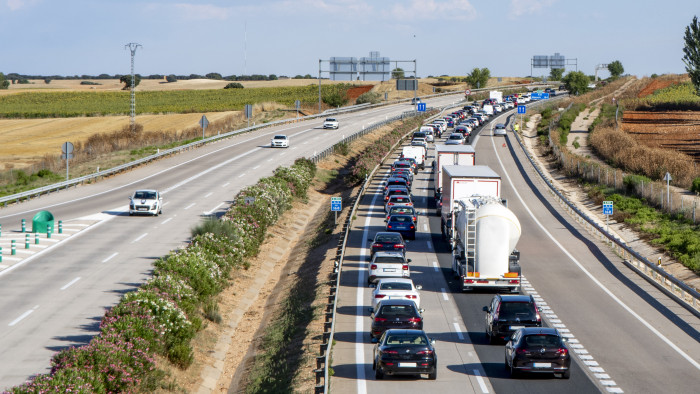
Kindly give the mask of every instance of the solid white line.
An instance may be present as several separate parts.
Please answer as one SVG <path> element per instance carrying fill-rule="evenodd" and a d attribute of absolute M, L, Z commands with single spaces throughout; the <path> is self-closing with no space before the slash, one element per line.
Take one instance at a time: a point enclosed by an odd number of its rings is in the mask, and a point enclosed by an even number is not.
<path fill-rule="evenodd" d="M 445 289 L 443 288 L 441 288 L 441 290 L 442 296 L 445 301 L 448 301 L 449 299 Z"/>
<path fill-rule="evenodd" d="M 148 233 L 145 233 L 143 234 L 131 242 L 131 243 L 135 243 L 137 242 L 146 236 L 147 236 Z"/>
<path fill-rule="evenodd" d="M 433 261 L 433 263 L 432 261 L 433 267 L 435 271 L 435 272 L 439 272 L 439 267 L 437 263 L 438 262 Z"/>
<path fill-rule="evenodd" d="M 102 259 L 102 263 L 106 263 L 107 262 L 119 254 L 117 253 L 119 252 L 115 252 L 109 256 L 103 260 Z"/>
<path fill-rule="evenodd" d="M 479 370 L 474 369 L 473 372 L 476 377 L 477 380 L 482 391 L 482 393 L 489 393 L 488 389 L 485 384 L 485 382 L 481 375 L 479 371 Z"/>
<path fill-rule="evenodd" d="M 224 203 L 222 202 L 215 207 L 209 211 L 207 212 L 203 212 L 207 215 L 210 215 L 217 210 L 222 206 L 226 203 Z"/>
<path fill-rule="evenodd" d="M 692 358 L 649 323 L 627 305 L 614 294 L 582 265 L 542 224 L 536 217 L 517 190 L 514 186 L 512 181 L 501 159 L 495 146 L 494 138 L 491 141 L 498 160 L 511 188 L 531 217 L 534 221 L 541 229 L 555 244 L 562 252 L 568 256 L 573 263 L 601 289 L 620 306 L 646 327 L 654 334 L 663 341 L 696 368 L 700 370 L 700 364 Z"/>
<path fill-rule="evenodd" d="M 190 204 L 183 209 L 186 210 L 190 208 L 196 204 L 194 203 L 192 203 Z"/>
<path fill-rule="evenodd" d="M 213 192 L 210 192 L 203 197 L 206 198 L 207 198 L 213 194 Z"/>
<path fill-rule="evenodd" d="M 462 333 L 458 323 L 454 322 L 456 323 L 453 323 L 455 330 L 457 335 L 460 340 L 464 340 L 464 337 Z"/>
<path fill-rule="evenodd" d="M 161 225 L 165 224 L 173 219 L 172 217 L 171 217 L 167 219 L 162 222 L 161 221 Z"/>
<path fill-rule="evenodd" d="M 27 311 L 20 316 L 16 319 L 9 323 L 9 326 L 13 326 L 15 325 L 28 316 L 35 310 L 40 306 L 38 305 L 37 305 L 32 309 Z"/>
<path fill-rule="evenodd" d="M 428 227 L 427 224 L 424 224 L 424 231 L 428 231 Z"/>
<path fill-rule="evenodd" d="M 72 280 L 72 281 L 60 288 L 60 290 L 64 290 L 68 288 L 72 285 L 79 281 L 81 279 L 80 277 L 76 277 L 76 278 Z"/>

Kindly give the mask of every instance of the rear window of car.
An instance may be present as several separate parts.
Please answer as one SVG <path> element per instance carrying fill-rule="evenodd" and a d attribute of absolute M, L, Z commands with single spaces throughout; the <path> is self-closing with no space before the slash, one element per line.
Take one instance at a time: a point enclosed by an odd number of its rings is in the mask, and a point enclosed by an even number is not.
<path fill-rule="evenodd" d="M 453 134 L 449 136 L 449 139 L 458 140 L 462 139 L 463 137 L 461 135 L 457 134 Z"/>
<path fill-rule="evenodd" d="M 428 345 L 428 340 L 424 335 L 416 334 L 402 334 L 400 335 L 394 334 L 388 336 L 386 340 L 386 344 L 391 345 Z"/>
<path fill-rule="evenodd" d="M 377 315 L 384 317 L 409 317 L 414 315 L 414 311 L 412 306 L 408 305 L 382 305 Z"/>
<path fill-rule="evenodd" d="M 401 237 L 397 234 L 383 234 L 377 236 L 375 242 L 388 243 L 400 243 L 401 241 Z"/>
<path fill-rule="evenodd" d="M 391 201 L 393 202 L 402 203 L 406 203 L 410 202 L 410 199 L 408 197 L 396 196 L 392 196 Z"/>
<path fill-rule="evenodd" d="M 375 256 L 374 263 L 392 263 L 403 264 L 405 261 L 402 257 L 386 256 Z"/>
<path fill-rule="evenodd" d="M 524 343 L 529 347 L 557 347 L 561 345 L 561 341 L 559 337 L 555 335 L 539 334 L 534 335 L 528 335 L 523 338 Z"/>
<path fill-rule="evenodd" d="M 399 290 L 408 291 L 412 290 L 412 287 L 410 283 L 398 282 L 391 282 L 387 283 L 382 283 L 380 286 L 380 290 Z"/>
<path fill-rule="evenodd" d="M 411 208 L 407 207 L 394 207 L 396 208 L 391 208 L 390 213 L 391 214 L 400 214 L 398 213 L 413 214 L 414 212 L 415 211 Z"/>
<path fill-rule="evenodd" d="M 413 221 L 413 219 L 411 216 L 403 215 L 394 215 L 396 216 L 392 216 L 390 219 L 391 222 L 404 223 L 408 223 Z"/>
<path fill-rule="evenodd" d="M 535 308 L 533 304 L 528 302 L 503 302 L 500 306 L 499 313 L 502 318 L 513 318 L 518 317 L 523 318 L 530 319 L 535 317 Z"/>

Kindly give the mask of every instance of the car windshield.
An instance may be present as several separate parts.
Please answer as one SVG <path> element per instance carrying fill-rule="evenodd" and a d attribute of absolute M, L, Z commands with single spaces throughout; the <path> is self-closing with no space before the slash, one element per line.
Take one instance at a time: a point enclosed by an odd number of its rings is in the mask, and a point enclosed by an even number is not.
<path fill-rule="evenodd" d="M 134 196 L 135 199 L 155 199 L 156 197 L 156 193 L 154 192 L 137 191 Z"/>
<path fill-rule="evenodd" d="M 427 339 L 424 335 L 420 334 L 393 334 L 387 336 L 386 343 L 388 345 L 427 345 L 428 343 Z"/>
<path fill-rule="evenodd" d="M 328 118 L 324 121 L 329 122 L 334 122 L 337 120 L 333 118 Z"/>
<path fill-rule="evenodd" d="M 410 283 L 400 282 L 390 282 L 386 283 L 381 283 L 380 288 L 380 290 L 399 290 L 408 291 L 412 290 L 412 287 Z"/>
<path fill-rule="evenodd" d="M 529 347 L 559 347 L 561 342 L 559 337 L 555 335 L 539 334 L 537 335 L 529 335 L 524 337 L 524 343 Z"/>
<path fill-rule="evenodd" d="M 533 305 L 527 302 L 503 302 L 500 307 L 500 317 L 504 319 L 521 318 L 530 319 L 534 318 L 534 309 Z"/>
<path fill-rule="evenodd" d="M 400 243 L 401 239 L 399 235 L 397 234 L 379 234 L 381 235 L 377 235 L 375 242 L 382 243 Z"/>
<path fill-rule="evenodd" d="M 411 216 L 403 215 L 394 215 L 396 216 L 392 216 L 390 219 L 391 222 L 404 223 L 408 223 L 413 221 L 412 217 Z"/>
<path fill-rule="evenodd" d="M 283 135 L 276 135 L 275 137 L 274 135 L 274 139 L 276 139 L 285 140 L 287 137 Z"/>
<path fill-rule="evenodd" d="M 413 307 L 409 305 L 382 305 L 377 315 L 383 317 L 391 318 L 392 317 L 410 317 L 414 315 Z"/>

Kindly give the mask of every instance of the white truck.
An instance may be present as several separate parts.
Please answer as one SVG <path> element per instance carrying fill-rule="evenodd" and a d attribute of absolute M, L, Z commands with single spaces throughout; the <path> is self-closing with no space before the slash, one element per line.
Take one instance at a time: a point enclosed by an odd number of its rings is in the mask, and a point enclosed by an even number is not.
<path fill-rule="evenodd" d="M 495 99 L 497 103 L 502 103 L 503 101 L 503 92 L 499 91 L 490 91 L 489 96 L 490 99 Z"/>
<path fill-rule="evenodd" d="M 433 170 L 435 174 L 434 179 L 434 196 L 441 192 L 442 185 L 442 168 L 447 165 L 475 166 L 475 151 L 472 145 L 435 145 L 435 160 L 433 164 Z"/>
<path fill-rule="evenodd" d="M 486 196 L 490 196 L 500 198 L 501 186 L 501 179 L 499 175 L 493 171 L 490 167 L 481 165 L 470 166 L 458 165 L 445 165 L 442 169 L 441 218 L 441 228 L 443 237 L 452 243 L 453 239 L 453 221 L 452 215 L 455 205 L 455 201 L 475 195 Z"/>
<path fill-rule="evenodd" d="M 490 104 L 486 104 L 482 106 L 482 111 L 486 113 L 489 116 L 493 116 L 494 114 L 494 106 Z"/>
<path fill-rule="evenodd" d="M 462 291 L 484 288 L 491 288 L 519 292 L 521 284 L 521 270 L 519 262 L 520 252 L 515 248 L 521 234 L 521 226 L 515 214 L 507 208 L 504 201 L 494 196 L 472 195 L 473 196 L 456 200 L 451 215 L 454 222 L 454 238 L 452 244 L 452 270 L 454 275 L 460 279 Z"/>
<path fill-rule="evenodd" d="M 415 160 L 417 168 L 424 169 L 425 165 L 426 152 L 424 146 L 404 146 L 402 152 L 402 157 L 408 158 L 412 158 Z"/>

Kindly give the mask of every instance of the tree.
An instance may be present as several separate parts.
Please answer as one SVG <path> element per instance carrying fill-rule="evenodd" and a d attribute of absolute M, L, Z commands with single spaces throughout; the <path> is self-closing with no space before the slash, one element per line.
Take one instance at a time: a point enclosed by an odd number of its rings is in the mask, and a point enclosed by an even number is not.
<path fill-rule="evenodd" d="M 403 69 L 398 67 L 394 69 L 393 69 L 391 73 L 392 75 L 392 79 L 401 79 L 405 78 L 405 73 Z"/>
<path fill-rule="evenodd" d="M 177 79 L 175 75 L 171 74 L 165 77 L 166 81 L 166 82 L 170 83 L 177 82 Z"/>
<path fill-rule="evenodd" d="M 50 84 L 51 80 L 52 79 L 47 77 L 45 78 L 44 79 L 45 84 Z"/>
<path fill-rule="evenodd" d="M 622 64 L 619 60 L 616 60 L 608 64 L 608 70 L 610 73 L 613 79 L 617 79 L 621 75 L 624 73 L 624 68 Z"/>
<path fill-rule="evenodd" d="M 697 16 L 695 16 L 691 24 L 686 27 L 684 39 L 685 43 L 683 50 L 684 54 L 683 61 L 686 66 L 686 70 L 696 90 L 696 94 L 700 95 L 700 28 Z"/>
<path fill-rule="evenodd" d="M 131 80 L 131 75 L 125 75 L 121 77 L 120 78 L 120 83 L 124 83 L 126 85 L 121 89 L 123 90 L 127 90 L 131 88 L 131 84 L 132 78 Z M 135 87 L 139 85 L 141 80 L 141 76 L 135 73 L 134 78 L 134 87 Z"/>
<path fill-rule="evenodd" d="M 221 74 L 217 73 L 209 73 L 204 76 L 208 79 L 220 80 L 224 79 L 223 78 Z"/>
<path fill-rule="evenodd" d="M 278 80 L 278 79 L 277 75 L 273 74 L 271 74 L 268 76 L 268 80 Z"/>
<path fill-rule="evenodd" d="M 564 72 L 564 68 L 552 68 L 550 71 L 550 80 L 555 81 L 561 81 Z"/>
<path fill-rule="evenodd" d="M 490 70 L 487 68 L 474 68 L 470 74 L 468 74 L 465 80 L 472 88 L 481 88 L 486 86 L 490 77 Z"/>
<path fill-rule="evenodd" d="M 0 89 L 8 89 L 10 84 L 10 82 L 6 79 L 4 74 L 0 72 Z"/>
<path fill-rule="evenodd" d="M 570 94 L 577 95 L 584 93 L 588 90 L 588 85 L 590 82 L 590 78 L 580 71 L 572 71 L 567 74 L 562 80 L 566 88 Z"/>

